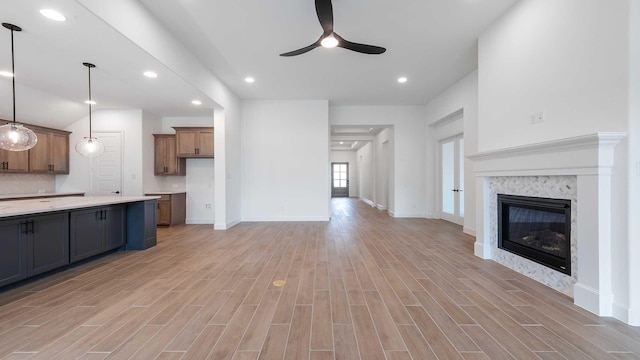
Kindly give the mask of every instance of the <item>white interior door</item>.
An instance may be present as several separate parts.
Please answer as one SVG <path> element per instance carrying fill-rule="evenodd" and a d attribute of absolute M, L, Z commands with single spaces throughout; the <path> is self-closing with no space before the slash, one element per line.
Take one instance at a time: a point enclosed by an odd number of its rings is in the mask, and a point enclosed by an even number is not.
<path fill-rule="evenodd" d="M 96 132 L 95 135 L 104 145 L 105 151 L 101 156 L 92 158 L 92 194 L 99 196 L 117 196 L 122 195 L 122 132 Z"/>
<path fill-rule="evenodd" d="M 461 225 L 464 223 L 464 140 L 461 134 L 456 137 L 441 141 L 440 146 L 440 153 L 441 175 L 440 179 L 441 189 L 441 218 L 448 221 Z"/>

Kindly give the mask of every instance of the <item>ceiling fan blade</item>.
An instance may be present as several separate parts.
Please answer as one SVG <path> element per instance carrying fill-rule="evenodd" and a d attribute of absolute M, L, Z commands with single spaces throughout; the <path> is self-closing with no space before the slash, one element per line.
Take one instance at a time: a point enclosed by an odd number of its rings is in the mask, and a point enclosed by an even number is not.
<path fill-rule="evenodd" d="M 280 56 L 287 57 L 293 56 L 300 55 L 312 50 L 320 45 L 319 41 L 310 45 L 300 49 L 285 53 L 280 54 Z"/>
<path fill-rule="evenodd" d="M 357 52 L 367 54 L 380 54 L 385 53 L 386 49 L 382 47 L 357 43 L 351 42 L 343 38 L 337 34 L 333 33 L 334 36 L 339 42 L 337 46 L 340 47 Z"/>
<path fill-rule="evenodd" d="M 324 35 L 330 35 L 333 31 L 333 13 L 332 4 L 331 0 L 315 0 L 316 12 L 320 23 L 324 31 Z"/>

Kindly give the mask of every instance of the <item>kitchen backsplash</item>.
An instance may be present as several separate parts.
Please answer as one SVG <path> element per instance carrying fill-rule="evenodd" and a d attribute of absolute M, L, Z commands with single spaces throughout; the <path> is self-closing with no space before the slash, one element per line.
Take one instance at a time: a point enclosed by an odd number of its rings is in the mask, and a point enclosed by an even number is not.
<path fill-rule="evenodd" d="M 31 194 L 41 192 L 50 193 L 55 192 L 55 175 L 43 174 L 0 174 L 0 195 L 27 194 Z"/>

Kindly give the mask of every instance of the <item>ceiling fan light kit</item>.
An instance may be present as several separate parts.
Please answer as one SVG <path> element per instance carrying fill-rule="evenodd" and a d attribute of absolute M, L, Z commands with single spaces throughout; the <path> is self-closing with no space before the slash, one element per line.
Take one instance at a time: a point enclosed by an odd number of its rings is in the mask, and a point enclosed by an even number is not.
<path fill-rule="evenodd" d="M 13 122 L 0 126 L 0 148 L 5 150 L 14 151 L 25 151 L 34 147 L 37 142 L 37 137 L 35 133 L 21 124 L 16 123 L 15 89 L 15 71 L 14 48 L 14 44 L 13 37 L 14 31 L 22 31 L 22 29 L 15 25 L 7 23 L 2 23 L 2 26 L 10 30 L 11 32 L 11 48 L 12 70 L 11 69 L 12 86 Z"/>
<path fill-rule="evenodd" d="M 346 40 L 336 33 L 334 32 L 333 23 L 333 12 L 331 0 L 315 0 L 316 12 L 320 23 L 323 29 L 323 34 L 315 43 L 300 49 L 285 53 L 280 54 L 280 56 L 287 57 L 300 55 L 312 50 L 320 46 L 328 48 L 338 47 L 365 54 L 377 55 L 383 53 L 387 50 L 382 47 L 357 43 Z"/>

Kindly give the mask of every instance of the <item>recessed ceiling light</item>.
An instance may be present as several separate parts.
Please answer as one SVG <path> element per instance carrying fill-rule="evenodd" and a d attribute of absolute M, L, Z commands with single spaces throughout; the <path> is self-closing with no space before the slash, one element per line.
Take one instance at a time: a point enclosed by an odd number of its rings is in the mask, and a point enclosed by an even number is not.
<path fill-rule="evenodd" d="M 84 103 L 86 104 L 95 105 L 96 103 L 95 101 L 91 100 L 91 101 L 89 100 L 85 100 Z"/>
<path fill-rule="evenodd" d="M 40 12 L 42 15 L 52 20 L 63 22 L 61 21 L 66 21 L 66 17 L 59 12 L 55 10 L 51 9 L 41 9 Z"/>
<path fill-rule="evenodd" d="M 194 100 L 193 99 L 192 104 L 197 105 L 201 105 L 202 103 L 202 102 L 198 100 Z"/>
<path fill-rule="evenodd" d="M 7 77 L 13 77 L 13 73 L 8 71 L 0 71 L 0 76 Z"/>
<path fill-rule="evenodd" d="M 373 128 L 371 128 L 370 127 L 369 132 L 373 131 Z"/>
<path fill-rule="evenodd" d="M 142 74 L 145 76 L 151 78 L 156 78 L 158 77 L 157 73 L 156 73 L 152 71 L 146 71 Z"/>
<path fill-rule="evenodd" d="M 343 143 L 345 142 L 340 142 L 341 145 L 345 144 Z"/>
<path fill-rule="evenodd" d="M 405 83 L 409 80 L 405 77 L 399 77 L 397 81 L 399 82 L 397 83 Z"/>
<path fill-rule="evenodd" d="M 256 80 L 252 77 L 246 77 L 244 80 L 245 82 L 250 83 L 254 83 L 255 81 Z"/>

